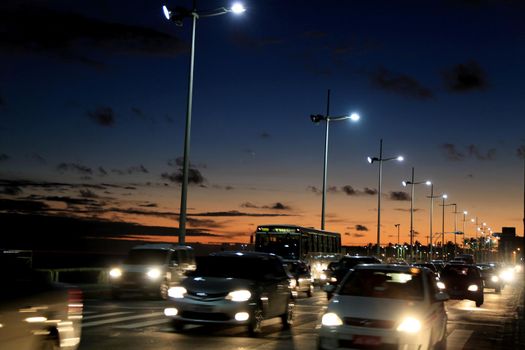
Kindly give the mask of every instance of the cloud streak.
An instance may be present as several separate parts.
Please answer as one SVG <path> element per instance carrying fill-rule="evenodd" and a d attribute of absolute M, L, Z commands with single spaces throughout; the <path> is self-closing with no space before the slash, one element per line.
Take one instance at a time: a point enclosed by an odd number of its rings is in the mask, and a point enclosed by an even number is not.
<path fill-rule="evenodd" d="M 367 74 L 372 85 L 382 90 L 403 96 L 420 100 L 431 99 L 433 95 L 432 91 L 428 88 L 424 87 L 421 83 L 414 78 L 404 74 L 393 73 L 382 66 L 376 70 Z"/>

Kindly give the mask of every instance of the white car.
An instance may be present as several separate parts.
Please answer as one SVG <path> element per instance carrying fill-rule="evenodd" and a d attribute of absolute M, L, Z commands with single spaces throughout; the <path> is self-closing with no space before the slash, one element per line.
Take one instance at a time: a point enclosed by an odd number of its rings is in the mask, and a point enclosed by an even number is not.
<path fill-rule="evenodd" d="M 335 293 L 322 317 L 320 329 L 318 348 L 326 350 L 356 348 L 415 349 L 446 349 L 446 333 L 447 317 L 443 302 L 449 299 L 447 294 L 440 292 L 433 272 L 426 268 L 396 265 L 372 264 L 357 266 L 347 274 Z"/>

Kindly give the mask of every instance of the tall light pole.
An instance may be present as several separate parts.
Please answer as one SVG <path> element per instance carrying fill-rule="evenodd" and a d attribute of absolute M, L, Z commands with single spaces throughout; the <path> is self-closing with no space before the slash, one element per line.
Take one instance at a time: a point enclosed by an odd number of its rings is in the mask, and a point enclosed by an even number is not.
<path fill-rule="evenodd" d="M 381 204 L 382 182 L 382 170 L 383 162 L 391 160 L 403 161 L 404 160 L 403 156 L 392 157 L 388 158 L 383 158 L 383 152 L 382 154 L 383 146 L 383 141 L 381 138 L 380 140 L 379 157 L 368 157 L 367 159 L 370 164 L 372 164 L 375 162 L 379 162 L 379 169 L 378 192 L 378 205 L 377 212 L 378 210 L 377 229 L 377 255 L 380 256 L 380 238 L 381 216 Z"/>
<path fill-rule="evenodd" d="M 411 176 L 411 180 L 409 181 L 403 181 L 402 184 L 405 188 L 407 185 L 411 185 L 411 197 L 410 218 L 410 258 L 412 261 L 413 257 L 413 240 L 414 236 L 413 223 L 413 212 L 414 200 L 415 188 L 414 186 L 419 184 L 423 184 L 423 183 L 429 186 L 431 185 L 431 182 L 427 180 L 428 181 L 419 182 L 415 182 L 414 177 L 414 167 L 412 167 Z"/>
<path fill-rule="evenodd" d="M 324 155 L 323 178 L 322 201 L 321 226 L 321 230 L 325 230 L 325 222 L 326 200 L 327 178 L 327 161 L 329 141 L 329 126 L 331 121 L 337 121 L 348 120 L 356 122 L 361 118 L 357 113 L 353 113 L 349 115 L 339 116 L 330 116 L 330 90 L 328 90 L 327 99 L 327 110 L 326 115 L 311 115 L 310 117 L 312 122 L 316 124 L 322 121 L 325 121 L 325 136 Z"/>
<path fill-rule="evenodd" d="M 396 224 L 394 225 L 397 229 L 397 255 L 399 259 L 399 255 L 400 239 L 400 224 Z"/>
<path fill-rule="evenodd" d="M 468 215 L 468 211 L 464 210 L 466 211 L 463 211 L 463 230 L 462 228 L 463 234 L 463 241 L 465 244 L 466 236 L 467 238 L 465 231 L 466 229 L 465 225 L 466 219 L 466 215 Z"/>
<path fill-rule="evenodd" d="M 445 231 L 444 227 L 445 221 L 445 212 L 444 214 L 445 206 L 445 201 L 448 197 L 447 194 L 443 194 L 442 197 L 442 241 L 442 258 L 444 261 L 445 257 L 445 244 L 444 235 Z"/>
<path fill-rule="evenodd" d="M 229 13 L 239 14 L 245 12 L 245 8 L 241 4 L 237 3 L 229 8 L 223 7 L 215 9 L 198 12 L 196 8 L 196 0 L 194 0 L 193 5 L 191 10 L 183 7 L 177 7 L 173 10 L 163 5 L 163 11 L 164 15 L 167 19 L 172 21 L 178 26 L 182 26 L 185 18 L 192 18 L 192 31 L 189 69 L 187 102 L 185 134 L 183 161 L 181 197 L 180 213 L 179 218 L 179 245 L 185 245 L 187 208 L 187 198 L 189 171 L 190 134 L 191 130 L 193 87 L 194 66 L 195 54 L 195 38 L 197 19 L 221 15 Z"/>

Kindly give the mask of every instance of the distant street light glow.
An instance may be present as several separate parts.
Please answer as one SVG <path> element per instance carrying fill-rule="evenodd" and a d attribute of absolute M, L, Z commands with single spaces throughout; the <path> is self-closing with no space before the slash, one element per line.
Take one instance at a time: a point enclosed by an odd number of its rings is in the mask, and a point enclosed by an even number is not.
<path fill-rule="evenodd" d="M 352 113 L 350 116 L 350 120 L 354 122 L 356 122 L 360 120 L 360 118 L 359 114 L 355 113 Z"/>
<path fill-rule="evenodd" d="M 234 3 L 231 8 L 231 11 L 236 14 L 240 14 L 246 11 L 245 7 L 240 3 Z"/>

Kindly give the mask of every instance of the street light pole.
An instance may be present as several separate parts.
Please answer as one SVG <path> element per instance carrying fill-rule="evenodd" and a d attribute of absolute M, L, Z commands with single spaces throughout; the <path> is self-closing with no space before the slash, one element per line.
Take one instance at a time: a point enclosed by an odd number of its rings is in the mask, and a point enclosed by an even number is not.
<path fill-rule="evenodd" d="M 443 194 L 442 197 L 442 259 L 445 260 L 445 246 L 444 233 L 445 231 L 444 227 L 445 223 L 445 212 L 444 214 L 445 208 L 445 200 L 446 200 L 448 196 L 445 194 Z"/>
<path fill-rule="evenodd" d="M 405 159 L 401 156 L 394 157 L 388 158 L 383 158 L 383 141 L 381 138 L 380 140 L 379 157 L 368 157 L 367 159 L 370 164 L 375 162 L 379 162 L 379 168 L 378 191 L 378 205 L 377 236 L 377 255 L 380 256 L 380 241 L 381 219 L 381 204 L 382 182 L 382 169 L 384 161 L 395 160 L 402 161 Z"/>
<path fill-rule="evenodd" d="M 400 243 L 400 224 L 396 224 L 393 226 L 397 227 L 397 255 L 399 259 Z"/>
<path fill-rule="evenodd" d="M 463 234 L 463 241 L 465 244 L 466 237 L 467 237 L 465 232 L 466 226 L 465 228 L 466 216 L 468 213 L 467 211 L 463 211 L 463 230 L 462 228 Z M 464 246 L 465 248 L 465 245 Z"/>
<path fill-rule="evenodd" d="M 179 219 L 179 245 L 185 245 L 187 214 L 187 200 L 189 169 L 190 139 L 192 112 L 195 51 L 195 39 L 197 20 L 199 18 L 222 15 L 230 12 L 238 14 L 243 13 L 245 10 L 241 4 L 237 3 L 228 9 L 224 7 L 198 13 L 196 7 L 196 0 L 193 0 L 192 10 L 179 7 L 173 10 L 163 5 L 163 11 L 166 18 L 174 22 L 178 26 L 182 26 L 184 18 L 192 17 L 192 28 L 188 83 L 188 88 L 185 129 L 182 177 L 181 200 Z"/>
<path fill-rule="evenodd" d="M 313 123 L 317 124 L 322 121 L 326 121 L 325 132 L 324 159 L 323 166 L 323 177 L 322 200 L 321 225 L 321 230 L 325 230 L 326 195 L 327 189 L 327 160 L 328 156 L 329 136 L 329 125 L 331 121 L 335 121 L 350 120 L 356 122 L 361 118 L 357 113 L 353 113 L 349 115 L 335 117 L 329 116 L 330 108 L 330 90 L 328 90 L 327 99 L 327 111 L 326 115 L 311 115 L 310 118 Z"/>

